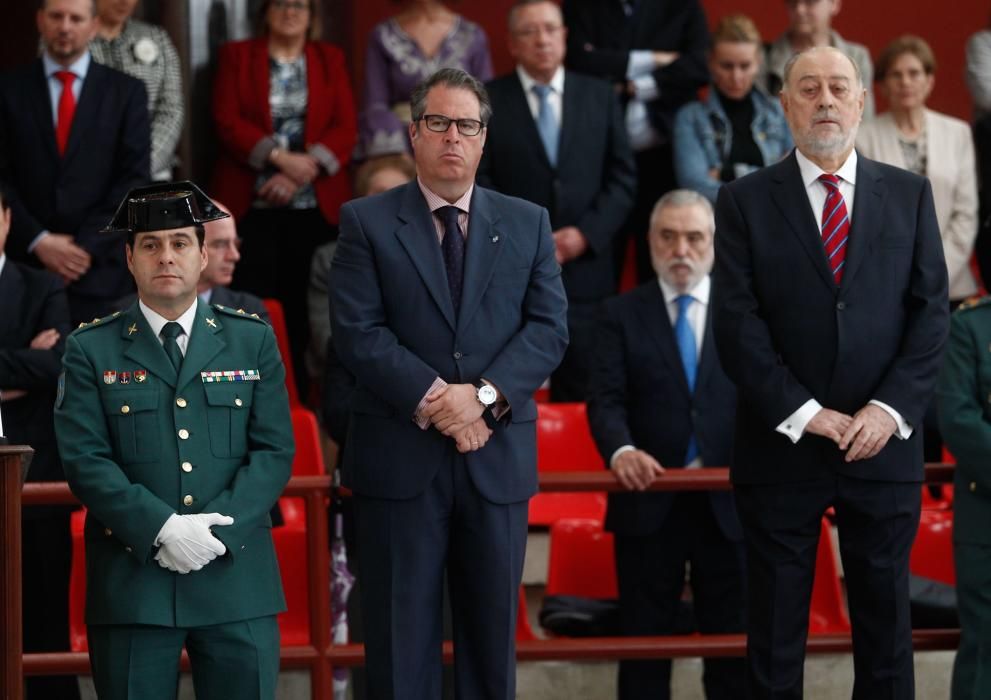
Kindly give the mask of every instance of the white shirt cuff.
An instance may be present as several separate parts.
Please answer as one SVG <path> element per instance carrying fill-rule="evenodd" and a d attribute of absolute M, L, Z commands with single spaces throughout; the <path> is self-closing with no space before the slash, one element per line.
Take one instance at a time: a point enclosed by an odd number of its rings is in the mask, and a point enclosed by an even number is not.
<path fill-rule="evenodd" d="M 35 248 L 42 239 L 51 233 L 47 230 L 43 230 L 30 242 L 27 248 L 27 253 L 33 253 Z"/>
<path fill-rule="evenodd" d="M 908 439 L 912 435 L 914 428 L 904 420 L 900 413 L 888 405 L 880 401 L 871 399 L 868 403 L 878 406 L 887 413 L 895 420 L 897 427 L 895 435 L 902 440 Z"/>
<path fill-rule="evenodd" d="M 659 90 L 655 79 L 650 73 L 633 79 L 632 81 L 636 98 L 641 101 L 648 102 L 655 100 L 659 97 Z"/>
<path fill-rule="evenodd" d="M 822 408 L 821 404 L 815 399 L 808 399 L 799 409 L 789 416 L 780 424 L 776 427 L 776 431 L 788 437 L 793 443 L 797 443 L 803 435 L 806 427 L 808 423 Z"/>
<path fill-rule="evenodd" d="M 652 50 L 634 50 L 629 52 L 629 57 L 627 71 L 627 79 L 634 80 L 645 75 L 652 73 L 655 66 L 654 53 Z"/>
<path fill-rule="evenodd" d="M 611 456 L 609 461 L 609 465 L 610 469 L 613 467 L 616 459 L 621 453 L 632 451 L 636 449 L 633 445 L 624 445 L 617 449 Z"/>

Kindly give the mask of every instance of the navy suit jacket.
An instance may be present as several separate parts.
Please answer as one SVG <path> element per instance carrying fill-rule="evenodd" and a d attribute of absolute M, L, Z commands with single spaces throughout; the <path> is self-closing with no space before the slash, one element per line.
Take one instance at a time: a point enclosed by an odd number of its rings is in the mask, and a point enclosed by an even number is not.
<path fill-rule="evenodd" d="M 610 83 L 568 71 L 565 75 L 557 167 L 549 161 L 516 71 L 486 84 L 494 111 L 487 127 L 486 144 L 478 172 L 478 183 L 505 194 L 525 199 L 548 209 L 552 229 L 575 225 L 587 239 L 589 247 L 585 254 L 563 265 L 563 280 L 569 301 L 596 302 L 615 293 L 616 284 L 612 242 L 632 209 L 636 186 L 636 171 L 618 101 Z"/>
<path fill-rule="evenodd" d="M 836 472 L 863 479 L 885 481 L 921 481 L 923 477 L 921 422 L 933 392 L 948 328 L 947 272 L 929 182 L 920 176 L 860 156 L 845 269 L 841 284 L 837 287 L 828 268 L 816 220 L 803 184 L 794 152 L 787 159 L 722 187 L 716 205 L 716 249 L 712 306 L 716 342 L 723 368 L 738 387 L 739 401 L 732 478 L 737 483 L 783 483 L 827 477 Z M 876 457 L 847 464 L 834 442 L 807 433 L 796 445 L 774 429 L 811 397 L 827 407 L 852 415 L 874 398 L 892 407 L 915 429 L 908 441 L 893 436 Z"/>
<path fill-rule="evenodd" d="M 150 128 L 144 83 L 92 60 L 78 100 L 64 157 L 58 156 L 51 102 L 41 58 L 0 77 L 0 177 L 11 189 L 12 224 L 7 250 L 11 258 L 37 264 L 26 248 L 41 231 L 70 234 L 93 258 L 89 273 L 69 287 L 70 292 L 103 299 L 116 299 L 134 287 L 125 263 L 123 234 L 99 234 L 99 230 L 108 224 L 120 202 L 131 188 L 146 184 L 149 178 Z"/>
<path fill-rule="evenodd" d="M 424 491 L 442 462 L 452 456 L 455 442 L 432 428 L 422 432 L 411 418 L 436 376 L 450 383 L 477 383 L 483 376 L 499 388 L 512 410 L 497 423 L 491 422 L 494 433 L 484 448 L 466 455 L 467 469 L 481 495 L 495 503 L 524 501 L 536 491 L 536 408 L 532 395 L 560 361 L 567 343 L 566 302 L 546 211 L 535 205 L 476 186 L 473 193 L 466 245 L 464 286 L 459 317 L 455 317 L 433 219 L 416 181 L 384 193 L 344 204 L 331 284 L 332 338 L 343 365 L 357 377 L 344 462 L 344 482 L 358 494 L 384 498 L 410 498 Z"/>
<path fill-rule="evenodd" d="M 59 279 L 47 272 L 19 266 L 8 258 L 0 274 L 0 389 L 26 391 L 27 395 L 2 404 L 2 416 L 5 433 L 16 444 L 29 444 L 35 451 L 28 474 L 28 481 L 62 481 L 64 476 L 55 441 L 53 412 L 56 389 L 66 337 L 70 330 L 68 305 L 64 289 Z M 30 349 L 31 340 L 41 332 L 51 328 L 56 329 L 61 335 L 54 347 L 48 350 Z"/>
<path fill-rule="evenodd" d="M 711 328 L 711 312 L 707 316 L 694 393 L 689 391 L 674 332 L 659 285 L 655 279 L 604 303 L 598 328 L 598 345 L 589 385 L 588 416 L 593 436 L 606 464 L 617 449 L 627 444 L 648 452 L 667 469 L 683 466 L 690 435 L 694 434 L 704 466 L 728 466 L 731 457 L 736 390 L 719 365 Z M 637 493 L 610 493 L 605 528 L 620 535 L 646 535 L 657 531 L 665 521 L 676 494 L 659 492 Z M 730 491 L 709 493 L 713 513 L 727 539 L 739 540 L 742 534 Z"/>

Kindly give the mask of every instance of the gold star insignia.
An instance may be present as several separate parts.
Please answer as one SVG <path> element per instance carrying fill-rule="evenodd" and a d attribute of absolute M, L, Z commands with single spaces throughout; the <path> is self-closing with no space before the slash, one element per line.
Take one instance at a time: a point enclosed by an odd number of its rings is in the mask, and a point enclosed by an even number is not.
<path fill-rule="evenodd" d="M 212 318 L 208 318 L 207 317 L 206 322 L 210 327 L 215 328 L 217 327 L 214 319 Z"/>
<path fill-rule="evenodd" d="M 244 309 L 243 308 L 239 308 L 238 310 L 237 308 L 237 313 L 241 314 L 245 314 L 246 313 Z"/>
<path fill-rule="evenodd" d="M 137 332 L 137 330 L 136 323 L 133 323 L 128 329 L 128 334 L 129 336 Z"/>
<path fill-rule="evenodd" d="M 100 317 L 99 319 L 98 317 L 93 319 L 92 323 L 99 323 L 100 321 Z"/>
<path fill-rule="evenodd" d="M 78 328 L 82 328 L 86 326 L 88 324 L 85 322 L 81 322 L 78 327 Z"/>
<path fill-rule="evenodd" d="M 257 313 L 253 313 L 251 314 L 250 314 L 252 318 L 259 319 L 260 319 L 260 317 Z"/>
<path fill-rule="evenodd" d="M 115 311 L 112 315 L 113 318 L 117 318 L 120 314 L 122 312 L 118 311 Z"/>

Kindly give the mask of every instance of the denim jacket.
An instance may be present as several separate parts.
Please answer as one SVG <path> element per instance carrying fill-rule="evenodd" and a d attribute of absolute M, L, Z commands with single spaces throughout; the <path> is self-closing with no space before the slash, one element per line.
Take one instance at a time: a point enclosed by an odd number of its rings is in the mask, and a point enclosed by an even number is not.
<path fill-rule="evenodd" d="M 709 175 L 712 169 L 721 170 L 731 151 L 732 127 L 713 86 L 709 87 L 708 99 L 687 104 L 678 111 L 674 123 L 674 165 L 678 186 L 700 192 L 714 203 L 722 181 Z M 779 103 L 757 89 L 753 89 L 749 95 L 754 107 L 754 115 L 751 127 L 753 137 L 763 157 L 765 165 L 776 162 L 788 153 L 793 146 L 792 138 Z"/>

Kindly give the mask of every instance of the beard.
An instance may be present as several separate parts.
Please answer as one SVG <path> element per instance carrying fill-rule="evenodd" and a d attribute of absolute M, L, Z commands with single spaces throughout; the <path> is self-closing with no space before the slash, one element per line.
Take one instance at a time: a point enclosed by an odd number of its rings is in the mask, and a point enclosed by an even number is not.
<path fill-rule="evenodd" d="M 838 133 L 821 136 L 815 134 L 812 127 L 800 134 L 796 134 L 795 141 L 804 153 L 818 157 L 834 157 L 842 154 L 851 148 L 855 141 L 858 125 L 854 124 L 852 128 L 845 132 L 841 125 Z M 819 110 L 812 117 L 813 125 L 816 121 L 829 119 L 835 120 L 839 126 L 839 117 L 836 113 L 825 110 Z"/>

